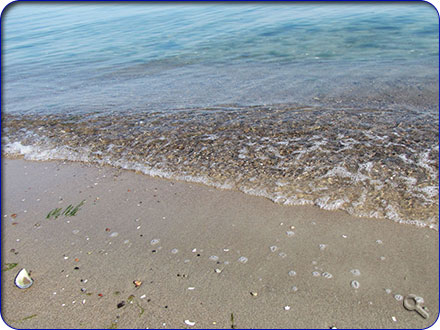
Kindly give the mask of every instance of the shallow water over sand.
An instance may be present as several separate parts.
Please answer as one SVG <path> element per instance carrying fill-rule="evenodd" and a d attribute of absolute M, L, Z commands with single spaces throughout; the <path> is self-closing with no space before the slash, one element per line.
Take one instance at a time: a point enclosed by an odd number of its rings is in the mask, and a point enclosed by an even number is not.
<path fill-rule="evenodd" d="M 428 112 L 367 109 L 330 109 L 315 107 L 295 107 L 287 105 L 276 105 L 268 107 L 209 108 L 138 112 L 130 114 L 46 115 L 4 116 L 4 152 L 8 154 L 22 154 L 28 159 L 46 160 L 51 159 L 64 159 L 112 165 L 145 173 L 150 175 L 202 183 L 228 189 L 237 189 L 249 194 L 265 196 L 277 203 L 289 205 L 313 204 L 325 209 L 342 209 L 354 215 L 389 219 L 400 222 L 436 227 L 438 222 L 438 114 Z"/>

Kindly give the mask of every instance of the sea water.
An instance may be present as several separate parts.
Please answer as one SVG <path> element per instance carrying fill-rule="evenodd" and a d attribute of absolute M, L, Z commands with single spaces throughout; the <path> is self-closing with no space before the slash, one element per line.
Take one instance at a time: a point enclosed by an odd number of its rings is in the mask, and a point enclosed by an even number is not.
<path fill-rule="evenodd" d="M 2 14 L 2 153 L 37 160 L 61 159 L 105 164 L 167 178 L 196 182 L 266 197 L 277 203 L 288 205 L 314 205 L 331 210 L 340 209 L 357 215 L 438 228 L 438 15 L 433 6 L 422 2 L 385 4 L 277 3 L 202 3 L 163 4 L 149 3 L 79 4 L 65 3 L 47 4 L 22 2 L 9 6 Z"/>

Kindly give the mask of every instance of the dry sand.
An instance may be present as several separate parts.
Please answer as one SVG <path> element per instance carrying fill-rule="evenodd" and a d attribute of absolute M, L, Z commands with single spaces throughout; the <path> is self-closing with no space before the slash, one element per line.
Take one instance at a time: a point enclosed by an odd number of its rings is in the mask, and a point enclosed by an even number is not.
<path fill-rule="evenodd" d="M 43 162 L 3 159 L 2 182 L 2 268 L 11 263 L 18 263 L 15 268 L 2 272 L 2 316 L 9 325 L 18 328 L 229 328 L 366 328 L 426 328 L 438 318 L 438 231 L 399 224 L 384 220 L 354 218 L 345 213 L 308 207 L 279 206 L 266 199 L 231 191 L 224 191 L 200 185 L 153 178 L 132 172 L 75 163 Z M 397 298 L 413 293 L 422 296 L 430 317 L 424 320 L 416 311 L 407 311 Z M 54 208 L 63 208 L 87 200 L 75 216 L 46 219 L 47 214 Z M 30 270 L 34 283 L 29 289 L 19 289 L 14 284 L 14 277 L 22 267 Z M 352 280 L 357 280 L 361 286 L 355 290 L 351 285 Z M 192 326 L 185 324 L 185 320 L 196 323 Z M 135 288 L 134 280 L 143 282 Z M 350 272 L 359 269 L 360 276 Z M 159 243 L 151 245 L 153 239 L 158 239 Z M 126 305 L 117 308 L 123 300 Z M 293 270 L 297 275 L 288 275 Z"/>

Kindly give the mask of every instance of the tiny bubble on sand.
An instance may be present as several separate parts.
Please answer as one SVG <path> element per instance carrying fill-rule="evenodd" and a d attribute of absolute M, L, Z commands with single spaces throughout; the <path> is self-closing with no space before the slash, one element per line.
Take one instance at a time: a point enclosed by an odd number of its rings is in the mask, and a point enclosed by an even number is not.
<path fill-rule="evenodd" d="M 245 264 L 248 260 L 249 259 L 243 256 L 241 256 L 238 260 L 238 262 Z"/>
<path fill-rule="evenodd" d="M 353 275 L 358 276 L 360 276 L 361 273 L 360 272 L 358 269 L 353 269 L 350 271 Z"/>

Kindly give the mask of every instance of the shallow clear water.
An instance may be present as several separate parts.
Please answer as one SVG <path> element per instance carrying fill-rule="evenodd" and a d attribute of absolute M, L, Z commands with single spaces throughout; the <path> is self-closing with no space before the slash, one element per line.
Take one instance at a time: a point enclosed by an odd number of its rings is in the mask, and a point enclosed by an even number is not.
<path fill-rule="evenodd" d="M 31 159 L 69 159 L 108 164 L 138 170 L 148 174 L 199 182 L 265 196 L 281 204 L 312 204 L 329 209 L 342 209 L 354 214 L 436 227 L 438 222 L 438 17 L 435 9 L 426 3 L 392 4 L 189 4 L 174 5 L 132 4 L 90 5 L 20 3 L 11 6 L 4 15 L 3 54 L 3 153 L 22 154 Z"/>

